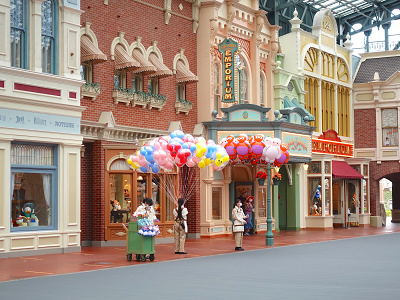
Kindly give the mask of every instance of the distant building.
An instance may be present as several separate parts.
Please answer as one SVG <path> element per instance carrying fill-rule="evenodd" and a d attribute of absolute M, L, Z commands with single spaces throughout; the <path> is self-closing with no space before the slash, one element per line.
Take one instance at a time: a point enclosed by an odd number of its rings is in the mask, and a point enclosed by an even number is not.
<path fill-rule="evenodd" d="M 399 143 L 400 77 L 400 50 L 394 51 L 378 52 L 361 54 L 361 60 L 356 73 L 353 87 L 354 107 L 355 152 L 356 156 L 370 159 L 370 184 L 371 216 L 380 216 L 380 196 L 379 181 L 384 177 L 392 182 L 393 200 L 393 207 L 392 222 L 400 222 L 400 194 L 399 175 L 400 171 L 399 162 Z"/>

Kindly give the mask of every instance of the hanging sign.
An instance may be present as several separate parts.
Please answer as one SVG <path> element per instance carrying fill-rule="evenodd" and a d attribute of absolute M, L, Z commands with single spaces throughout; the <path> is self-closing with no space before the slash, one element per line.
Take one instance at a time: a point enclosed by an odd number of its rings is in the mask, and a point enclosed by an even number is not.
<path fill-rule="evenodd" d="M 219 44 L 218 48 L 222 55 L 222 67 L 223 73 L 222 79 L 223 85 L 222 102 L 235 102 L 234 83 L 234 57 L 235 53 L 238 49 L 238 43 L 233 40 L 229 38 L 223 41 L 223 42 Z"/>
<path fill-rule="evenodd" d="M 338 156 L 349 157 L 354 157 L 354 145 L 349 143 L 342 142 L 338 134 L 335 130 L 327 130 L 320 135 L 318 139 L 312 139 L 312 153 L 316 153 L 331 154 Z"/>

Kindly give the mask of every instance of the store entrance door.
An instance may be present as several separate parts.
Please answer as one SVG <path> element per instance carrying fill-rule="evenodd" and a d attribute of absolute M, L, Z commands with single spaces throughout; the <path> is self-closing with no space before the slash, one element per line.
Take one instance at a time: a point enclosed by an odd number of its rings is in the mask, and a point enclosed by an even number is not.
<path fill-rule="evenodd" d="M 333 218 L 333 222 L 335 227 L 341 226 L 345 226 L 344 205 L 344 200 L 343 202 L 344 196 L 342 185 L 343 181 L 341 180 L 339 181 L 333 181 L 333 186 L 332 190 L 333 190 L 332 200 Z"/>
<path fill-rule="evenodd" d="M 356 226 L 360 225 L 359 224 L 359 206 L 360 200 L 359 202 L 360 197 L 359 192 L 359 181 L 354 180 L 351 180 L 347 181 L 347 205 L 346 209 L 347 213 L 346 217 L 348 218 L 346 221 L 347 225 Z"/>

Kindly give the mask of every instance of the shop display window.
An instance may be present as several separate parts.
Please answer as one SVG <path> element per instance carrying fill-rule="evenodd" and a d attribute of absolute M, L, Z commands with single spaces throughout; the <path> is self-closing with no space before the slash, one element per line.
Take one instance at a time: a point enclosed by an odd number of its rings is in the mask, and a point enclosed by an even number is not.
<path fill-rule="evenodd" d="M 266 212 L 267 200 L 267 192 L 265 188 L 259 188 L 258 191 L 257 203 L 254 204 L 257 206 L 258 217 L 262 217 L 263 218 L 267 216 Z"/>
<path fill-rule="evenodd" d="M 27 230 L 50 229 L 56 229 L 57 203 L 57 148 L 53 146 L 22 144 L 11 144 L 11 211 L 12 231 Z"/>
<path fill-rule="evenodd" d="M 137 177 L 137 200 L 136 207 L 140 206 L 143 202 L 144 199 L 147 198 L 147 190 L 146 186 L 147 176 L 148 175 L 142 174 Z"/>
<path fill-rule="evenodd" d="M 311 162 L 309 165 L 308 173 L 311 174 L 321 174 L 321 162 Z"/>
<path fill-rule="evenodd" d="M 364 176 L 368 176 L 368 165 L 363 165 L 363 174 Z"/>
<path fill-rule="evenodd" d="M 330 168 L 330 162 L 324 162 L 325 173 L 328 174 L 330 174 L 331 173 Z"/>
<path fill-rule="evenodd" d="M 131 189 L 132 175 L 130 174 L 110 174 L 110 223 L 125 223 L 129 222 L 132 204 L 132 187 Z"/>
<path fill-rule="evenodd" d="M 368 179 L 363 179 L 362 182 L 362 187 L 363 203 L 363 207 L 360 206 L 360 213 L 365 213 L 365 214 L 369 213 L 368 196 L 369 192 L 368 191 Z"/>
<path fill-rule="evenodd" d="M 168 185 L 168 190 L 166 190 L 166 221 L 174 221 L 173 211 L 175 207 L 174 200 L 175 190 L 174 192 L 175 187 L 176 175 L 174 174 L 175 175 L 166 174 L 165 176 L 165 180 Z"/>
<path fill-rule="evenodd" d="M 215 220 L 221 220 L 222 218 L 222 187 L 213 187 L 212 190 L 212 219 Z"/>
<path fill-rule="evenodd" d="M 312 216 L 321 216 L 322 214 L 322 194 L 321 179 L 319 178 L 310 178 L 308 179 L 309 203 L 309 215 Z"/>
<path fill-rule="evenodd" d="M 330 185 L 330 178 L 326 178 L 324 181 L 325 199 L 325 216 L 329 216 L 330 214 L 330 190 L 331 192 Z"/>
<path fill-rule="evenodd" d="M 351 167 L 355 169 L 357 172 L 361 173 L 360 169 L 360 165 L 351 165 Z"/>
<path fill-rule="evenodd" d="M 155 175 L 152 179 L 152 197 L 154 209 L 156 216 L 160 221 L 161 219 L 161 204 L 160 186 L 160 177 L 156 176 Z"/>

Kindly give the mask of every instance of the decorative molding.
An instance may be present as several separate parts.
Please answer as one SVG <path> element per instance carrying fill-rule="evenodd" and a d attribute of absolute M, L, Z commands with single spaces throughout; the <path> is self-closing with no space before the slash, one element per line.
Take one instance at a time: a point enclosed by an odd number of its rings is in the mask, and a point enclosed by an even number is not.
<path fill-rule="evenodd" d="M 190 70 L 189 65 L 189 63 L 185 55 L 184 54 L 184 49 L 181 48 L 179 51 L 179 53 L 175 55 L 173 62 L 173 73 L 176 74 L 176 65 L 178 61 L 178 60 L 182 60 L 182 61 L 189 70 Z"/>
<path fill-rule="evenodd" d="M 84 140 L 103 140 L 108 141 L 128 143 L 137 144 L 138 140 L 146 139 L 150 139 L 161 136 L 165 135 L 169 135 L 169 131 L 154 130 L 143 128 L 134 127 L 118 125 L 114 125 L 114 127 L 110 127 L 106 124 L 96 122 L 81 120 L 81 133 L 83 136 Z"/>
<path fill-rule="evenodd" d="M 129 53 L 129 49 L 130 47 L 128 43 L 124 38 L 124 32 L 118 32 L 118 37 L 114 38 L 114 39 L 112 42 L 110 52 L 111 56 L 111 60 L 115 60 L 115 47 L 119 44 L 121 44 L 124 48 L 127 53 Z"/>
<path fill-rule="evenodd" d="M 173 0 L 164 0 L 164 4 L 165 20 L 165 24 L 168 25 L 171 15 L 172 10 L 171 7 L 171 1 Z"/>
<path fill-rule="evenodd" d="M 162 63 L 163 63 L 163 59 L 162 54 L 158 47 L 157 46 L 158 42 L 157 41 L 153 41 L 152 46 L 149 46 L 146 52 L 145 51 L 147 60 L 148 59 L 150 54 L 154 52 L 157 57 L 160 61 Z"/>

